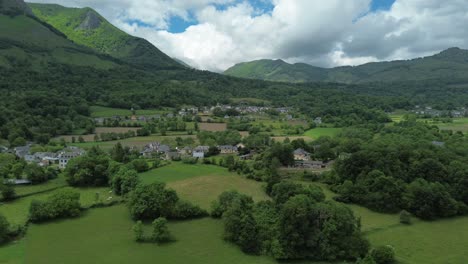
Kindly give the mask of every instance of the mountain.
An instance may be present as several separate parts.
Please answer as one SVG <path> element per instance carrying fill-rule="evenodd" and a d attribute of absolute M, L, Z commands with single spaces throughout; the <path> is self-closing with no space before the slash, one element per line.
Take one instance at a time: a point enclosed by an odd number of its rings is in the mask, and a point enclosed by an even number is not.
<path fill-rule="evenodd" d="M 259 79 L 272 81 L 291 82 L 314 82 L 318 81 L 346 83 L 386 82 L 407 81 L 414 81 L 436 79 L 465 78 L 468 70 L 468 50 L 464 50 L 457 48 L 450 48 L 436 55 L 427 57 L 408 60 L 369 63 L 358 66 L 351 66 L 332 68 L 322 68 L 302 63 L 290 64 L 280 60 L 261 60 L 237 64 L 225 71 L 225 75 L 254 79 Z"/>
<path fill-rule="evenodd" d="M 35 17 L 29 8 L 23 1 L 17 0 L 0 0 L 0 66 L 8 68 L 19 66 L 27 66 L 36 71 L 43 71 L 50 65 L 57 64 L 92 67 L 99 69 L 107 69 L 119 67 L 122 62 L 110 56 L 99 53 L 89 48 L 76 44 L 71 41 L 62 33 L 48 24 Z"/>
<path fill-rule="evenodd" d="M 54 4 L 38 4 L 28 3 L 29 6 L 37 17 L 51 25 L 66 35 L 69 39 L 78 44 L 86 46 L 95 50 L 101 53 L 107 54 L 124 61 L 132 64 L 154 69 L 179 68 L 183 66 L 165 54 L 145 39 L 134 37 L 122 31 L 110 23 L 94 10 L 90 8 L 69 8 Z"/>

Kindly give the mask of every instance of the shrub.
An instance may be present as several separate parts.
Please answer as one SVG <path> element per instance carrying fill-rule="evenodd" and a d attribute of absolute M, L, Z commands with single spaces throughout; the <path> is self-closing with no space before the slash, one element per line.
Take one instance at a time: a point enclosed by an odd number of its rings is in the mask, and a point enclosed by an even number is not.
<path fill-rule="evenodd" d="M 404 210 L 400 212 L 400 223 L 409 225 L 410 223 L 411 225 L 411 214 L 405 210 Z"/>
<path fill-rule="evenodd" d="M 386 245 L 388 246 L 383 246 L 376 248 L 371 251 L 371 255 L 374 260 L 377 264 L 390 264 L 395 262 L 395 253 L 393 247 Z"/>
<path fill-rule="evenodd" d="M 159 243 L 165 243 L 171 241 L 171 235 L 167 226 L 167 219 L 161 217 L 156 219 L 152 222 L 152 230 L 151 241 Z"/>
<path fill-rule="evenodd" d="M 80 198 L 80 194 L 71 190 L 65 189 L 66 190 L 61 190 L 49 197 L 48 197 L 46 201 L 41 201 L 33 200 L 31 203 L 29 212 L 30 216 L 30 220 L 33 222 L 41 222 L 58 218 L 71 217 L 75 217 L 79 215 L 81 211 Z"/>
<path fill-rule="evenodd" d="M 175 206 L 171 214 L 171 218 L 180 219 L 185 219 L 203 217 L 208 215 L 208 212 L 202 209 L 198 206 L 194 205 L 189 202 L 185 201 L 178 201 Z"/>
<path fill-rule="evenodd" d="M 137 221 L 135 225 L 132 228 L 133 231 L 135 236 L 135 241 L 140 242 L 144 241 L 144 234 L 142 221 Z"/>
<path fill-rule="evenodd" d="M 14 199 L 16 195 L 15 190 L 11 185 L 0 185 L 0 191 L 2 195 L 2 197 L 4 201 L 9 201 Z"/>

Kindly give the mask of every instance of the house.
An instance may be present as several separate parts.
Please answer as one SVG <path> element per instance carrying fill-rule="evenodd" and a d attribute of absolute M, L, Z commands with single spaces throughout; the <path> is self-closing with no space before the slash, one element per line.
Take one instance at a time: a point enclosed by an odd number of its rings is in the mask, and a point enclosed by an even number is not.
<path fill-rule="evenodd" d="M 253 158 L 253 153 L 249 153 L 244 155 L 239 156 L 239 159 L 242 160 L 249 160 Z"/>
<path fill-rule="evenodd" d="M 152 154 L 164 154 L 170 151 L 171 150 L 169 146 L 167 145 L 162 145 L 158 142 L 154 142 L 149 144 L 144 147 L 143 151 L 140 152 L 140 154 L 146 158 L 150 158 L 154 155 Z"/>
<path fill-rule="evenodd" d="M 165 154 L 165 160 L 180 160 L 181 156 L 179 152 L 175 151 L 170 151 Z"/>
<path fill-rule="evenodd" d="M 243 149 L 247 147 L 242 143 L 240 143 L 236 145 L 237 149 Z"/>
<path fill-rule="evenodd" d="M 209 146 L 198 146 L 193 150 L 192 155 L 195 158 L 204 158 L 205 156 L 209 151 Z"/>
<path fill-rule="evenodd" d="M 15 151 L 15 155 L 20 158 L 24 158 L 25 156 L 29 154 L 31 146 L 31 144 L 28 144 L 28 145 L 16 147 L 14 150 Z"/>
<path fill-rule="evenodd" d="M 0 153 L 7 152 L 8 150 L 8 148 L 3 146 L 0 146 Z"/>
<path fill-rule="evenodd" d="M 313 169 L 322 169 L 327 167 L 327 164 L 322 161 L 312 160 L 296 160 L 295 163 L 295 167 Z"/>
<path fill-rule="evenodd" d="M 59 164 L 59 168 L 64 169 L 65 169 L 69 162 L 69 161 L 73 159 L 81 156 L 85 154 L 85 151 L 79 148 L 75 147 L 68 147 L 68 148 L 60 152 L 58 156 Z"/>
<path fill-rule="evenodd" d="M 310 159 L 310 153 L 301 148 L 299 148 L 293 152 L 294 156 L 294 159 L 297 161 L 309 161 Z"/>
<path fill-rule="evenodd" d="M 218 150 L 219 149 L 221 154 L 236 154 L 238 153 L 238 149 L 237 146 L 225 145 L 223 146 L 218 146 Z"/>
<path fill-rule="evenodd" d="M 316 117 L 318 118 L 315 118 L 313 122 L 317 125 L 323 124 L 322 123 L 322 118 L 320 117 Z"/>
<path fill-rule="evenodd" d="M 179 150 L 179 153 L 182 155 L 191 155 L 192 153 L 192 148 L 188 146 L 185 147 Z"/>

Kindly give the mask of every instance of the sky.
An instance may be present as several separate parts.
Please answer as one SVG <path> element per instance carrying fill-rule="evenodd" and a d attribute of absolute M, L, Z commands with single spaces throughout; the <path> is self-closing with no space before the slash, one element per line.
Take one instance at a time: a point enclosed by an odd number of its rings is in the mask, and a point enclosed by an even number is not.
<path fill-rule="evenodd" d="M 347 65 L 357 65 L 369 62 L 415 58 L 431 55 L 451 47 L 468 48 L 468 0 L 285 0 L 29 0 L 32 2 L 55 3 L 71 7 L 91 7 L 103 15 L 106 19 L 129 34 L 147 39 L 168 55 L 184 61 L 195 68 L 220 72 L 240 62 L 262 59 L 282 59 L 290 63 L 303 62 L 322 67 L 333 67 Z"/>

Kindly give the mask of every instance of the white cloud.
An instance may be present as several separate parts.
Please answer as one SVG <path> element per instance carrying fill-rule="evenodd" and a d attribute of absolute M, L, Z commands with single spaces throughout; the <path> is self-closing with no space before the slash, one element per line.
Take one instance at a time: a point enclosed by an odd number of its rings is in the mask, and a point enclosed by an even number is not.
<path fill-rule="evenodd" d="M 468 47 L 468 6 L 465 0 L 397 0 L 389 11 L 369 12 L 370 0 L 270 0 L 274 6 L 273 12 L 262 14 L 246 0 L 105 0 L 98 1 L 84 0 L 53 0 L 57 3 L 69 6 L 90 6 L 96 9 L 114 24 L 132 34 L 146 38 L 171 56 L 179 58 L 198 68 L 219 71 L 239 62 L 265 58 L 276 59 L 280 58 L 292 62 L 301 61 L 321 66 L 354 65 L 372 61 L 396 59 L 406 59 L 431 54 L 452 46 Z M 185 19 L 195 19 L 199 24 L 191 26 L 184 32 L 175 34 L 167 31 L 171 16 L 178 16 Z M 154 27 L 142 27 L 131 20 L 141 21 Z M 222 10 L 217 9 L 214 4 L 231 4 Z M 35 0 L 41 2 L 50 0 Z"/>

